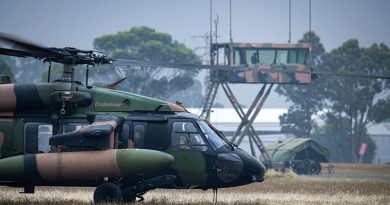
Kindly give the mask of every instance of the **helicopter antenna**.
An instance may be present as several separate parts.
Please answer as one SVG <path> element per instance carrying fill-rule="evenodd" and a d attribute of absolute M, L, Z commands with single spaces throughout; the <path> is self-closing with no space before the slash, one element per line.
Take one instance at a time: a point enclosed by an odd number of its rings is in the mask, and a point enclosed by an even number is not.
<path fill-rule="evenodd" d="M 47 82 L 50 83 L 51 71 L 51 61 L 49 61 L 48 75 Z"/>

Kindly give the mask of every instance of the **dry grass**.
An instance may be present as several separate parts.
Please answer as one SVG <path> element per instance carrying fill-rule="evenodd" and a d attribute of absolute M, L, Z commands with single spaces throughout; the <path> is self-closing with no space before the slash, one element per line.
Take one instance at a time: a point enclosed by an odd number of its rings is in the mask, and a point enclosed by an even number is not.
<path fill-rule="evenodd" d="M 334 163 L 335 167 L 334 175 L 338 177 L 368 177 L 381 178 L 385 177 L 390 178 L 390 164 L 357 164 L 337 163 L 339 164 L 335 164 Z M 325 175 L 329 172 L 325 169 L 323 169 L 321 173 Z M 324 163 L 321 167 L 325 167 L 329 165 L 328 163 Z"/>
<path fill-rule="evenodd" d="M 296 204 L 390 204 L 390 179 L 354 179 L 327 177 L 310 177 L 298 176 L 290 172 L 283 174 L 273 171 L 267 173 L 266 180 L 262 183 L 257 183 L 236 188 L 222 189 L 218 190 L 218 204 L 281 204 L 285 205 Z M 64 188 L 38 187 L 35 194 L 19 194 L 20 189 L 4 187 L 0 187 L 0 204 L 88 204 L 92 204 L 93 188 Z M 161 189 L 148 192 L 145 196 L 146 201 L 139 204 L 155 205 L 160 204 L 164 205 L 171 204 L 188 204 L 197 205 L 212 204 L 213 194 L 211 190 L 207 191 L 195 190 L 164 190 Z M 371 176 L 375 173 L 390 176 L 387 167 L 377 166 L 338 164 L 336 168 L 335 174 L 343 175 L 352 171 L 355 176 L 365 173 Z"/>

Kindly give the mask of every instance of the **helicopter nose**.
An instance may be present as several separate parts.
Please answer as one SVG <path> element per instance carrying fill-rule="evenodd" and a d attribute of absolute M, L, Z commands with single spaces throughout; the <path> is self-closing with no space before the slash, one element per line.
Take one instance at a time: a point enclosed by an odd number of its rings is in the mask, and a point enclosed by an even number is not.
<path fill-rule="evenodd" d="M 220 181 L 226 186 L 238 186 L 248 184 L 255 182 L 260 182 L 264 181 L 264 177 L 266 170 L 264 165 L 253 157 L 244 151 L 239 149 L 238 149 L 231 153 L 221 153 L 217 155 L 216 168 L 217 166 L 217 175 Z"/>
<path fill-rule="evenodd" d="M 248 182 L 246 183 L 260 182 L 264 181 L 264 178 L 266 170 L 265 166 L 259 161 L 255 159 L 255 158 L 244 151 L 239 149 L 238 151 L 237 149 L 238 154 L 242 159 L 245 165 L 245 168 L 241 176 L 241 179 L 243 183 Z"/>
<path fill-rule="evenodd" d="M 222 154 L 218 154 L 216 163 L 217 171 L 217 175 L 220 180 L 225 183 L 230 183 L 236 180 L 240 177 L 244 170 L 244 163 L 242 160 L 237 154 L 233 153 L 220 153 Z"/>

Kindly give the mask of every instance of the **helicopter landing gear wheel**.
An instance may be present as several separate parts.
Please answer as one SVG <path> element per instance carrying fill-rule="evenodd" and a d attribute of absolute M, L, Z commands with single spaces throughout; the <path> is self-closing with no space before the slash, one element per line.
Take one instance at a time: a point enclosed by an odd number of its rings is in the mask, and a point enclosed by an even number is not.
<path fill-rule="evenodd" d="M 94 201 L 95 203 L 110 202 L 119 202 L 123 200 L 123 197 L 122 192 L 118 185 L 114 183 L 110 182 L 105 182 L 103 183 L 97 187 L 94 193 Z"/>
<path fill-rule="evenodd" d="M 133 203 L 136 202 L 136 194 L 132 192 L 128 191 L 123 191 L 123 202 L 129 203 Z"/>
<path fill-rule="evenodd" d="M 122 190 L 123 196 L 123 202 L 130 203 L 140 202 L 144 201 L 144 197 L 143 196 L 146 192 L 137 193 L 126 190 Z"/>

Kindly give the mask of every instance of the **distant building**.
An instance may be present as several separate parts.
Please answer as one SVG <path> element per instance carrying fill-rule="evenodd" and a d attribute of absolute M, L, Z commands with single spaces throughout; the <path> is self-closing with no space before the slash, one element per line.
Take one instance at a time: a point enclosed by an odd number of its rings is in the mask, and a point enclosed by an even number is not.
<path fill-rule="evenodd" d="M 390 163 L 390 122 L 385 122 L 380 124 L 379 124 L 368 127 L 368 132 L 376 144 L 377 148 L 375 157 L 373 161 L 373 163 Z"/>
<path fill-rule="evenodd" d="M 263 108 L 253 123 L 254 128 L 264 144 L 266 145 L 271 144 L 283 139 L 292 138 L 296 136 L 282 133 L 281 132 L 279 117 L 280 116 L 288 111 L 286 108 Z M 390 163 L 390 122 L 379 124 L 368 127 L 368 131 L 377 146 L 376 154 L 373 163 Z M 232 108 L 213 108 L 210 114 L 210 120 L 214 126 L 223 132 L 228 138 L 232 137 L 241 121 L 235 110 Z M 240 145 L 240 147 L 250 153 L 250 144 L 247 136 Z M 195 114 L 200 114 L 200 109 L 196 108 L 188 108 L 189 111 Z M 261 155 L 256 148 L 256 156 Z M 248 109 L 244 109 L 245 114 Z"/>

